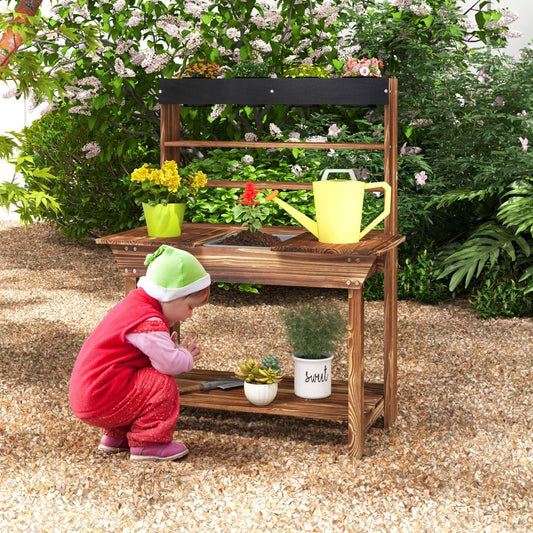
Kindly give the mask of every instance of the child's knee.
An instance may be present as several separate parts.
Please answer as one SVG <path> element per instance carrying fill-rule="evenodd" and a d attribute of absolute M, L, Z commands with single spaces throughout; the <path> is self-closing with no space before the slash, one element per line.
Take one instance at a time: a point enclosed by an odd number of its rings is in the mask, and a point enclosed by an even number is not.
<path fill-rule="evenodd" d="M 161 373 L 152 367 L 148 367 L 140 370 L 140 378 L 143 387 L 145 387 L 151 391 L 151 396 L 170 403 L 179 402 L 179 394 L 175 377 Z"/>

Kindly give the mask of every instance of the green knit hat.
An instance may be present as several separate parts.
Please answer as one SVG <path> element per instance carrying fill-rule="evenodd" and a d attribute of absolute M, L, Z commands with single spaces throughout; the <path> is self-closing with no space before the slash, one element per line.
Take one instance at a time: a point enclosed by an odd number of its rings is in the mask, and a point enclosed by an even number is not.
<path fill-rule="evenodd" d="M 138 287 L 143 288 L 147 294 L 161 302 L 167 302 L 193 293 L 202 290 L 210 285 L 211 279 L 201 264 L 191 253 L 166 245 L 162 245 L 152 254 L 147 255 L 144 264 L 149 266 L 145 275 L 138 280 Z"/>

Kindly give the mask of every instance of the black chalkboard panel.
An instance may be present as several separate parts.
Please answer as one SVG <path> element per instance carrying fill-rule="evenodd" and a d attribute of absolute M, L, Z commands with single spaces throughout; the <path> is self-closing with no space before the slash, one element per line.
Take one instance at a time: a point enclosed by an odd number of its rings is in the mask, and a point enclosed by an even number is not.
<path fill-rule="evenodd" d="M 185 79 L 159 79 L 159 100 L 161 104 L 179 104 L 193 106 L 201 106 L 217 104 L 235 104 L 243 106 L 275 105 L 279 104 L 288 105 L 295 104 L 299 106 L 320 105 L 370 106 L 388 104 L 388 78 L 242 78 L 220 79 L 189 78 Z"/>

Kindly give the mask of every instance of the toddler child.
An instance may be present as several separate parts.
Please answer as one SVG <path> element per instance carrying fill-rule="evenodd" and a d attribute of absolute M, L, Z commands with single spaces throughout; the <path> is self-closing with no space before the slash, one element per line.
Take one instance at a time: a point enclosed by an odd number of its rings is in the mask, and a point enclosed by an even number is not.
<path fill-rule="evenodd" d="M 194 340 L 186 336 L 179 345 L 176 332 L 169 334 L 172 326 L 192 316 L 194 309 L 208 303 L 210 287 L 210 277 L 196 258 L 187 252 L 163 244 L 155 253 L 146 256 L 147 273 L 139 279 L 137 288 L 131 292 L 108 313 L 84 343 L 75 363 L 70 383 L 69 397 L 73 413 L 87 424 L 103 428 L 103 434 L 99 447 L 104 453 L 115 453 L 129 449 L 131 461 L 172 461 L 189 454 L 186 446 L 171 439 L 179 416 L 179 393 L 174 376 L 189 371 L 202 356 L 200 347 Z"/>

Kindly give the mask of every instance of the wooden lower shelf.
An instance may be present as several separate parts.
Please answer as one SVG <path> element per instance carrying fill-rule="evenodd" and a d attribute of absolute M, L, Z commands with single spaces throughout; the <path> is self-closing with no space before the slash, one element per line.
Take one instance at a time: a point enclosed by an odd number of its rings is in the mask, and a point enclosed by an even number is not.
<path fill-rule="evenodd" d="M 181 406 L 238 412 L 255 413 L 340 421 L 348 421 L 348 387 L 345 381 L 334 380 L 332 386 L 332 394 L 327 398 L 316 400 L 308 400 L 300 398 L 294 395 L 293 381 L 292 377 L 284 377 L 279 385 L 277 398 L 270 404 L 266 406 L 256 406 L 250 403 L 246 398 L 242 387 L 227 390 L 217 389 L 205 392 L 194 392 L 180 395 Z M 365 383 L 364 390 L 364 426 L 365 432 L 383 413 L 384 405 L 383 396 L 384 386 L 380 383 Z M 178 387 L 233 377 L 233 372 L 226 372 L 206 370 L 194 370 L 187 373 L 181 374 L 177 379 Z"/>

